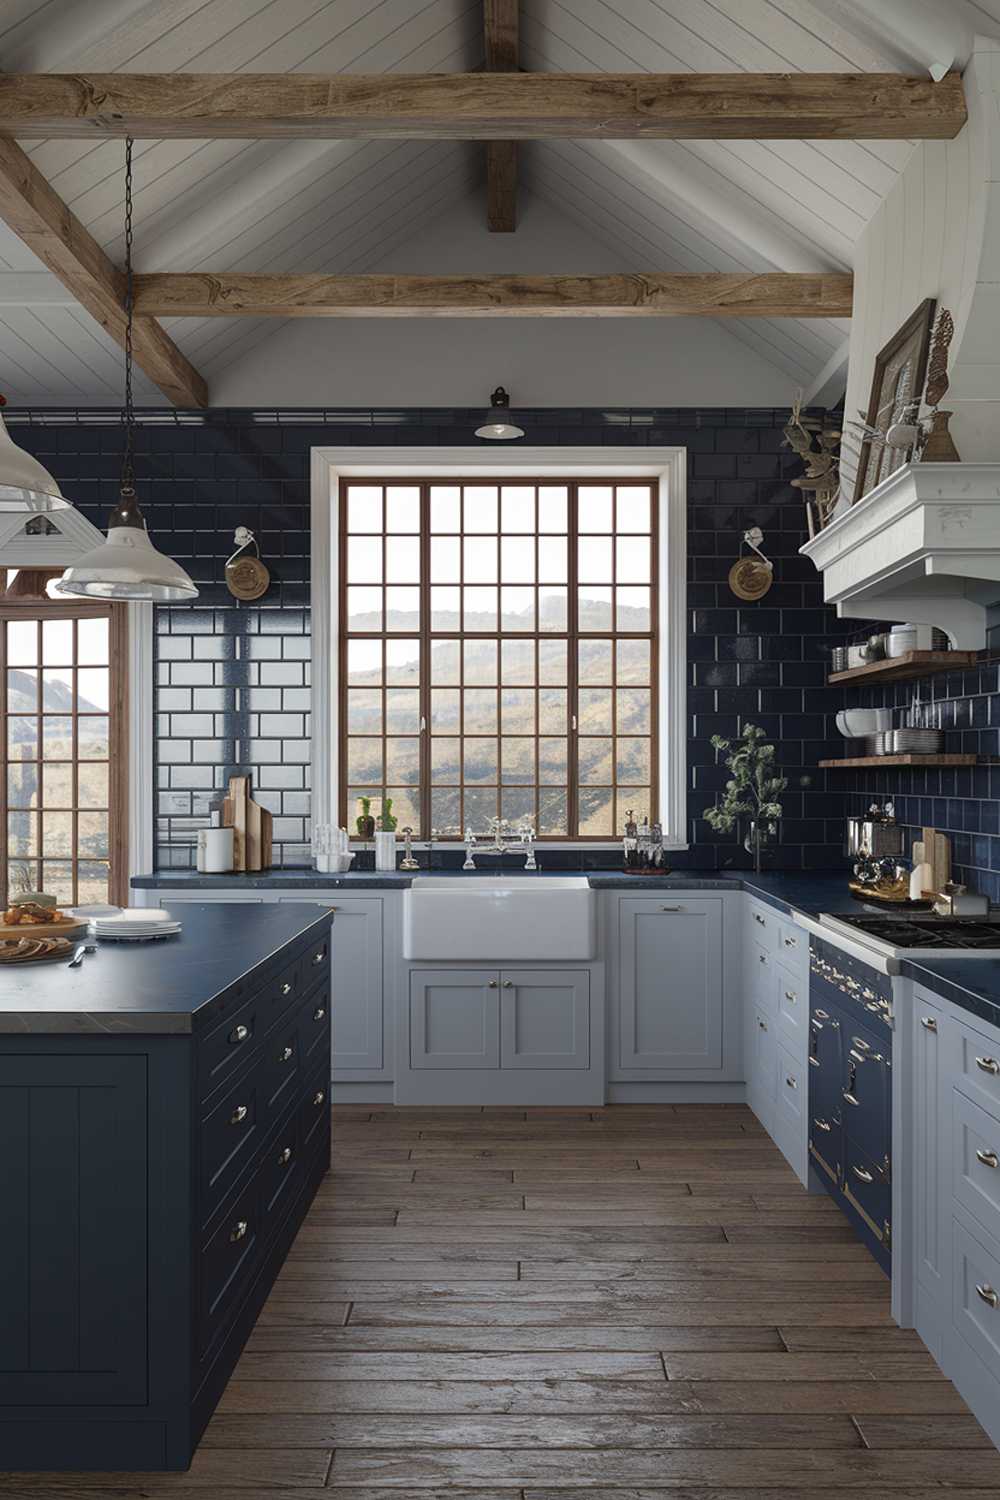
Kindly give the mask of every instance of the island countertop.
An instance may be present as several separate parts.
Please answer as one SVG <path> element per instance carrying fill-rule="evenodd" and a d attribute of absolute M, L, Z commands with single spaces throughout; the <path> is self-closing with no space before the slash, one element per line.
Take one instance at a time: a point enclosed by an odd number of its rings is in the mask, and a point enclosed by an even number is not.
<path fill-rule="evenodd" d="M 80 966 L 71 970 L 65 961 L 0 968 L 0 1034 L 183 1034 L 198 1031 L 212 1004 L 234 990 L 242 979 L 288 946 L 325 933 L 332 919 L 331 913 L 310 905 L 275 903 L 256 905 L 217 902 L 181 905 L 176 913 L 184 925 L 181 934 L 147 943 L 98 942 L 96 953 L 87 955 Z"/>

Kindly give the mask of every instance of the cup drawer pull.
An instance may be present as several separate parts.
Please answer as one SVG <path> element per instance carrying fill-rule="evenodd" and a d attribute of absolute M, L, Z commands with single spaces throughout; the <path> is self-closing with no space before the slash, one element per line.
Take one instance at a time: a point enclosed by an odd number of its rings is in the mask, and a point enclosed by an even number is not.
<path fill-rule="evenodd" d="M 797 1081 L 792 1075 L 787 1075 L 785 1081 L 786 1085 L 792 1089 L 797 1089 L 798 1087 Z"/>
<path fill-rule="evenodd" d="M 312 1099 L 313 1106 L 320 1107 L 324 1102 L 325 1098 L 325 1092 L 322 1090 L 318 1090 L 314 1095 Z"/>
<path fill-rule="evenodd" d="M 795 992 L 786 989 L 784 992 L 784 999 L 791 1004 L 797 1003 L 797 996 Z"/>
<path fill-rule="evenodd" d="M 874 1180 L 873 1175 L 865 1169 L 852 1164 L 851 1169 L 854 1176 L 859 1180 L 867 1184 L 871 1184 Z"/>
<path fill-rule="evenodd" d="M 250 1028 L 244 1024 L 240 1023 L 232 1029 L 229 1035 L 229 1042 L 235 1046 L 244 1042 L 250 1037 L 251 1033 Z"/>
<path fill-rule="evenodd" d="M 927 1030 L 931 1032 L 936 1032 L 938 1028 L 937 1020 L 932 1017 L 921 1017 L 921 1025 Z"/>
<path fill-rule="evenodd" d="M 323 1006 L 319 1006 L 314 1010 L 313 1017 L 314 1021 L 318 1022 L 324 1019 L 326 1014 L 326 1008 Z"/>
<path fill-rule="evenodd" d="M 236 1107 L 230 1117 L 230 1125 L 236 1126 L 242 1123 L 246 1118 L 248 1114 L 248 1107 L 241 1104 Z"/>
<path fill-rule="evenodd" d="M 277 1162 L 278 1166 L 285 1166 L 289 1164 L 292 1158 L 293 1152 L 291 1146 L 286 1146 L 281 1152 L 278 1157 Z"/>
<path fill-rule="evenodd" d="M 279 1059 L 282 1062 L 286 1062 L 290 1060 L 294 1053 L 294 1048 L 290 1045 L 286 1045 L 282 1050 Z"/>
<path fill-rule="evenodd" d="M 324 961 L 326 954 L 325 949 L 320 949 L 313 957 L 311 962 L 315 965 L 319 965 Z"/>
<path fill-rule="evenodd" d="M 249 1223 L 245 1220 L 240 1220 L 234 1226 L 230 1234 L 230 1241 L 235 1244 L 245 1238 L 249 1228 Z"/>
<path fill-rule="evenodd" d="M 975 1289 L 977 1294 L 986 1304 L 995 1309 L 1000 1301 L 1000 1296 L 994 1288 L 988 1284 L 977 1284 Z"/>
<path fill-rule="evenodd" d="M 754 921 L 758 924 L 762 926 L 766 926 L 766 922 L 764 918 L 758 913 L 753 914 Z"/>
<path fill-rule="evenodd" d="M 976 1154 L 978 1161 L 988 1167 L 995 1169 L 1000 1165 L 1000 1158 L 995 1151 L 989 1150 L 977 1149 Z"/>
<path fill-rule="evenodd" d="M 1000 1063 L 995 1058 L 986 1056 L 977 1056 L 975 1060 L 977 1066 L 980 1070 L 993 1075 L 1000 1073 Z"/>
<path fill-rule="evenodd" d="M 281 991 L 282 995 L 286 996 L 291 993 L 292 985 L 290 981 L 284 981 L 281 987 Z"/>

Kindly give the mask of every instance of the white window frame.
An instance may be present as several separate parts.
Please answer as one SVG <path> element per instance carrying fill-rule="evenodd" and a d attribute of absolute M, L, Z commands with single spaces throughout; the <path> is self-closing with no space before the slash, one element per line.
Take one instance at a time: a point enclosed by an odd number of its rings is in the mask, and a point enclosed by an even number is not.
<path fill-rule="evenodd" d="M 657 486 L 659 510 L 659 737 L 658 798 L 665 848 L 687 849 L 687 745 L 686 450 L 682 447 L 633 448 L 521 447 L 481 444 L 470 448 L 322 447 L 312 448 L 311 484 L 312 747 L 312 806 L 314 823 L 337 823 L 339 769 L 337 611 L 339 573 L 337 507 L 341 479 L 386 477 L 443 479 L 464 476 L 478 470 L 499 478 L 517 478 L 527 471 L 538 477 L 651 479 Z M 600 841 L 558 841 L 557 847 L 600 848 Z"/>

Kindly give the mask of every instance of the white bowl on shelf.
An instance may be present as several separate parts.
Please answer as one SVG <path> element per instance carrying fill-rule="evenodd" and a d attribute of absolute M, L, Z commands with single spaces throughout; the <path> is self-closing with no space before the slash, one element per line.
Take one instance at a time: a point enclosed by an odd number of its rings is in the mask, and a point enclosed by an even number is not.
<path fill-rule="evenodd" d="M 845 738 L 860 739 L 892 728 L 893 711 L 887 708 L 871 709 L 852 708 L 839 711 L 836 716 L 836 724 L 839 731 Z"/>
<path fill-rule="evenodd" d="M 322 873 L 345 873 L 349 870 L 355 856 L 353 851 L 343 854 L 320 854 L 315 857 L 315 862 L 317 870 Z"/>

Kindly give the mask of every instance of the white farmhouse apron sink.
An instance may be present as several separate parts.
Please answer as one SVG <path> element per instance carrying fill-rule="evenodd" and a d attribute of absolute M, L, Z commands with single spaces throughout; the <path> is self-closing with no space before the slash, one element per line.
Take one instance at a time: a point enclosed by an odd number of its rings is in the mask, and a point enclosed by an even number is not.
<path fill-rule="evenodd" d="M 403 895 L 403 954 L 406 959 L 449 961 L 592 959 L 596 951 L 596 897 L 585 876 L 526 876 L 499 874 L 495 876 L 417 876 Z"/>

